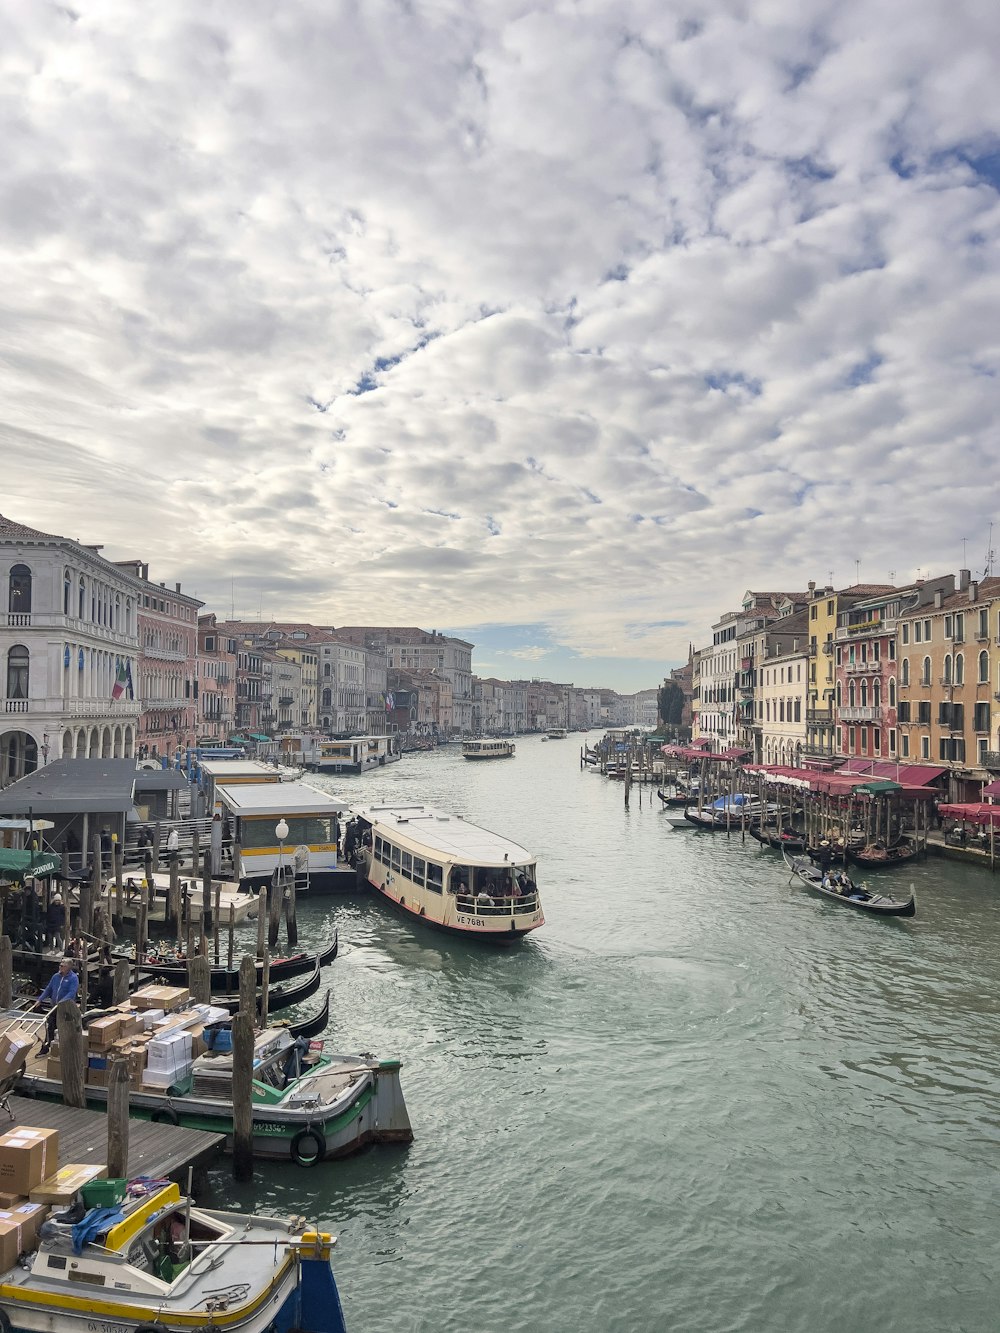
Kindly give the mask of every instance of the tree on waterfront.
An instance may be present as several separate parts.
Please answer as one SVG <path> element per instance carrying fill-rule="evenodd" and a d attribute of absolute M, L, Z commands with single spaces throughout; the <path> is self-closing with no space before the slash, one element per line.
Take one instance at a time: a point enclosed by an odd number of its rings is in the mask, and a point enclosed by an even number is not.
<path fill-rule="evenodd" d="M 684 703 L 684 694 L 679 685 L 673 681 L 667 681 L 660 687 L 657 697 L 658 725 L 662 735 L 678 731 L 681 725 Z"/>

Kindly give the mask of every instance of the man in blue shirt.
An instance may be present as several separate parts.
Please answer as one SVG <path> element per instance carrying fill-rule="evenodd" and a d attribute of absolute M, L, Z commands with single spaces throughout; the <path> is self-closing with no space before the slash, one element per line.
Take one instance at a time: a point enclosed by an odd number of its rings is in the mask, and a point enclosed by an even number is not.
<path fill-rule="evenodd" d="M 66 957 L 60 961 L 58 971 L 50 980 L 31 1009 L 48 1007 L 50 1011 L 46 1022 L 46 1039 L 40 1050 L 40 1054 L 46 1054 L 54 1037 L 58 1004 L 63 1001 L 76 1001 L 79 987 L 79 977 L 73 969 L 73 961 Z"/>

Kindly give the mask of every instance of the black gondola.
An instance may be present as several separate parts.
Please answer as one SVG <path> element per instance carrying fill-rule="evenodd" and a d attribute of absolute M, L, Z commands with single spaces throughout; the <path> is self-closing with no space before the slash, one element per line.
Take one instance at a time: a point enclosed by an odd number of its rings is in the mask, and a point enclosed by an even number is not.
<path fill-rule="evenodd" d="M 326 993 L 323 1007 L 315 1014 L 307 1018 L 289 1025 L 289 1031 L 295 1037 L 310 1038 L 318 1035 L 326 1029 L 329 1020 L 330 998 L 330 989 Z"/>
<path fill-rule="evenodd" d="M 787 829 L 778 830 L 774 825 L 761 826 L 752 824 L 746 829 L 750 836 L 759 842 L 778 850 L 787 851 L 791 853 L 800 853 L 805 851 L 806 844 L 805 835 L 795 830 Z"/>
<path fill-rule="evenodd" d="M 684 808 L 691 804 L 692 798 L 690 794 L 676 794 L 672 796 L 668 796 L 661 788 L 657 788 L 657 795 L 665 807 L 675 807 Z"/>
<path fill-rule="evenodd" d="M 321 967 L 318 957 L 313 972 L 302 981 L 271 988 L 269 982 L 268 995 L 268 1013 L 273 1014 L 309 998 L 318 991 L 321 981 Z M 213 1001 L 216 1007 L 224 1008 L 231 1014 L 235 1014 L 239 1008 L 239 996 L 216 996 Z M 258 994 L 257 1002 L 258 1014 L 260 1006 L 260 998 Z"/>
<path fill-rule="evenodd" d="M 910 840 L 904 840 L 891 847 L 869 844 L 856 849 L 848 849 L 848 856 L 851 863 L 864 868 L 879 869 L 886 869 L 909 862 L 917 857 L 918 849 Z"/>
<path fill-rule="evenodd" d="M 785 861 L 794 876 L 823 896 L 846 906 L 865 911 L 877 916 L 911 917 L 915 915 L 915 897 L 912 888 L 908 899 L 900 900 L 891 896 L 872 893 L 856 883 L 843 871 L 823 871 L 806 856 L 789 859 L 786 855 Z"/>
<path fill-rule="evenodd" d="M 332 962 L 338 951 L 338 935 L 336 929 L 329 943 L 318 953 L 301 953 L 271 960 L 269 977 L 271 982 L 277 982 L 312 972 L 317 959 L 321 967 Z M 179 985 L 186 984 L 188 977 L 186 961 L 177 961 L 169 957 L 158 959 L 148 958 L 138 967 L 139 975 Z M 227 966 L 213 966 L 210 972 L 212 994 L 239 991 L 239 967 L 234 965 L 231 969 Z M 262 964 L 259 959 L 256 963 L 256 983 L 260 986 L 262 975 Z"/>

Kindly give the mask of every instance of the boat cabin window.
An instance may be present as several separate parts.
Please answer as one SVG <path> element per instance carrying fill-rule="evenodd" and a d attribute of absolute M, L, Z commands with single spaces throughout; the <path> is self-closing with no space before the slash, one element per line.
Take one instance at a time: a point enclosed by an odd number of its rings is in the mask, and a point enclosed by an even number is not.
<path fill-rule="evenodd" d="M 405 851 L 401 853 L 401 872 L 408 877 L 412 878 L 413 863 L 413 859 L 411 854 Z"/>
<path fill-rule="evenodd" d="M 428 861 L 426 871 L 426 887 L 430 890 L 439 893 L 443 892 L 443 869 L 441 865 Z"/>
<path fill-rule="evenodd" d="M 425 878 L 425 864 L 424 859 L 414 856 L 412 860 L 412 867 L 411 876 L 415 884 L 423 886 Z"/>
<path fill-rule="evenodd" d="M 385 850 L 387 846 L 380 835 L 376 835 L 374 839 L 373 853 L 374 859 L 382 863 L 388 864 L 388 852 Z"/>
<path fill-rule="evenodd" d="M 397 846 L 393 845 L 391 849 L 391 867 L 396 870 L 401 870 L 401 854 L 400 850 Z"/>
<path fill-rule="evenodd" d="M 193 1216 L 188 1220 L 184 1209 L 175 1209 L 166 1214 L 158 1213 L 133 1241 L 126 1257 L 131 1266 L 169 1283 L 180 1275 L 202 1247 L 215 1241 L 228 1233 L 228 1228 Z"/>

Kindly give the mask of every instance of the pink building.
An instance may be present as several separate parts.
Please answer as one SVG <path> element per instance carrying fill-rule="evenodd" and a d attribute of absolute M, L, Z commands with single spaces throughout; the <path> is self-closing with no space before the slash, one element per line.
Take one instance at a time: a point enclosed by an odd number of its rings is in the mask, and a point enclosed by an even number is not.
<path fill-rule="evenodd" d="M 204 603 L 183 593 L 179 582 L 170 590 L 165 583 L 151 583 L 148 578 L 148 564 L 137 561 L 115 563 L 139 580 L 142 586 L 137 601 L 137 623 L 139 643 L 137 694 L 141 707 L 138 735 L 138 757 L 174 757 L 177 751 L 196 745 L 198 689 L 198 612 Z"/>

